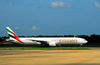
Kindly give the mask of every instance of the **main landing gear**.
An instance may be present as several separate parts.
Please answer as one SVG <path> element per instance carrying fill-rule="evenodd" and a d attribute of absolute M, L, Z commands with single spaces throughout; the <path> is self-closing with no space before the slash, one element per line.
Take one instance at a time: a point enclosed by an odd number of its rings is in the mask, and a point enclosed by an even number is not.
<path fill-rule="evenodd" d="M 80 46 L 81 48 L 83 44 L 80 44 Z"/>
<path fill-rule="evenodd" d="M 41 47 L 49 47 L 49 44 L 41 44 Z"/>

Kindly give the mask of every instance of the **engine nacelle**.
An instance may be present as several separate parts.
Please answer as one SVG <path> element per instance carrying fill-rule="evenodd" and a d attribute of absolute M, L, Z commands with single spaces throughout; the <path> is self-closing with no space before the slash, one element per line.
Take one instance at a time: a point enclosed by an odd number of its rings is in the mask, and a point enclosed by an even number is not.
<path fill-rule="evenodd" d="M 49 42 L 49 46 L 56 46 L 56 43 L 54 42 Z"/>

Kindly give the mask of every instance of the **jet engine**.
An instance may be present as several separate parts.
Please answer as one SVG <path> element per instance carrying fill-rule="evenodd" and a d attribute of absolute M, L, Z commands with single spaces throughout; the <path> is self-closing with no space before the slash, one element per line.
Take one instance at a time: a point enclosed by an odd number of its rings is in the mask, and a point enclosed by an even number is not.
<path fill-rule="evenodd" d="M 56 43 L 55 42 L 51 42 L 50 41 L 49 46 L 56 46 Z"/>

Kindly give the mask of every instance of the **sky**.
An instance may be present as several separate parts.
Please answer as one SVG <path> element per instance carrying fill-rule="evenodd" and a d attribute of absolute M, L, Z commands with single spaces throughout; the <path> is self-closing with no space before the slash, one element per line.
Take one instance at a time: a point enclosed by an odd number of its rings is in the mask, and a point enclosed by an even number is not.
<path fill-rule="evenodd" d="M 24 35 L 25 36 L 30 36 L 35 35 L 33 36 L 42 35 L 89 35 L 96 34 L 100 35 L 100 0 L 0 0 L 0 36 L 8 36 L 6 29 L 6 27 L 10 27 L 18 36 Z"/>

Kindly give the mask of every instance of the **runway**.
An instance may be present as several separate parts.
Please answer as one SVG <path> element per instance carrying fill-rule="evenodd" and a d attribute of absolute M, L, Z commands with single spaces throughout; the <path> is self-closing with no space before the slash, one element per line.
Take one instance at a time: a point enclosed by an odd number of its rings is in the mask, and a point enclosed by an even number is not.
<path fill-rule="evenodd" d="M 98 48 L 93 48 L 90 50 L 0 50 L 0 65 L 100 65 L 100 49 Z"/>

